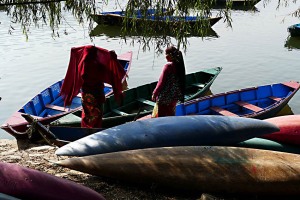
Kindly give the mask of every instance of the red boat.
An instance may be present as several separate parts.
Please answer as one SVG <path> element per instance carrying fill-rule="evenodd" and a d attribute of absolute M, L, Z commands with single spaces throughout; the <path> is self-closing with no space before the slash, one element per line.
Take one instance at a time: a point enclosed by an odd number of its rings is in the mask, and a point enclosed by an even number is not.
<path fill-rule="evenodd" d="M 288 115 L 284 116 L 280 116 L 271 118 L 264 120 L 270 122 L 276 125 L 280 128 L 280 131 L 265 135 L 261 136 L 261 138 L 267 139 L 283 143 L 295 145 L 300 145 L 300 115 Z"/>

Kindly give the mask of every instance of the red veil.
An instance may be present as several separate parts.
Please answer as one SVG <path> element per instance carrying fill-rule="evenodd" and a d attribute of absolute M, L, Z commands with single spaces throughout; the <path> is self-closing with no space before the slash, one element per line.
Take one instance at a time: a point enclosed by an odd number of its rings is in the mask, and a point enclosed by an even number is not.
<path fill-rule="evenodd" d="M 105 83 L 112 85 L 113 90 L 116 100 L 119 100 L 122 96 L 122 80 L 126 73 L 122 66 L 118 61 L 115 53 L 108 50 L 90 45 L 87 46 L 75 47 L 71 49 L 71 52 L 69 64 L 67 71 L 60 93 L 64 100 L 64 106 L 71 105 L 72 99 L 79 93 L 83 83 L 83 79 L 82 77 L 88 64 L 93 62 L 84 62 L 90 59 L 99 63 L 100 70 L 95 71 L 97 79 Z"/>

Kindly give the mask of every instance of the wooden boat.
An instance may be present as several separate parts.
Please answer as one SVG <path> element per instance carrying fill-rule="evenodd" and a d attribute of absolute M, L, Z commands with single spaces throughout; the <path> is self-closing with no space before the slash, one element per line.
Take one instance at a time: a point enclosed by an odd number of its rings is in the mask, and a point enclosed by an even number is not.
<path fill-rule="evenodd" d="M 168 25 L 170 29 L 171 30 L 179 24 L 177 23 L 188 23 L 192 28 L 199 24 L 198 19 L 199 21 L 199 17 L 195 16 L 191 16 L 181 17 L 170 15 L 162 16 L 160 17 L 155 15 L 155 10 L 150 10 L 150 12 L 148 12 L 147 17 L 143 19 L 140 11 L 137 11 L 136 16 L 128 18 L 128 26 L 132 26 L 141 27 L 141 24 L 147 23 L 149 26 L 153 26 L 157 27 L 156 29 L 160 28 L 159 27 L 158 25 Z M 118 25 L 122 25 L 122 24 L 126 17 L 125 11 L 117 11 L 113 12 L 103 12 L 99 14 L 91 15 L 91 16 L 95 22 L 99 24 Z M 204 20 L 208 22 L 206 28 L 211 27 L 219 21 L 222 17 L 203 17 Z"/>
<path fill-rule="evenodd" d="M 124 101 L 120 104 L 116 103 L 113 96 L 108 97 L 104 106 L 104 116 L 102 126 L 104 128 L 97 129 L 80 128 L 81 124 L 81 110 L 70 113 L 44 126 L 40 123 L 35 123 L 33 118 L 27 115 L 23 115 L 26 121 L 34 126 L 28 134 L 31 140 L 38 140 L 43 139 L 49 144 L 53 144 L 60 146 L 71 141 L 74 141 L 83 137 L 99 131 L 108 128 L 136 120 L 138 118 L 149 114 L 153 111 L 154 103 L 151 99 L 153 89 L 156 87 L 157 81 L 130 89 L 124 91 L 125 97 Z M 197 72 L 186 75 L 186 93 L 185 100 L 189 100 L 204 95 L 208 92 L 210 87 L 221 71 L 222 67 L 218 67 L 214 68 L 210 68 Z"/>
<path fill-rule="evenodd" d="M 104 114 L 102 127 L 107 128 L 125 123 L 126 122 L 133 121 L 139 117 L 141 117 L 150 114 L 152 111 L 155 103 L 151 99 L 152 93 L 156 86 L 157 81 L 150 83 L 146 84 L 133 88 L 128 89 L 123 92 L 125 96 L 124 101 L 120 104 L 115 102 L 113 95 L 107 97 L 106 101 L 104 105 Z M 220 67 L 216 67 L 214 68 L 209 68 L 201 70 L 201 71 L 189 74 L 186 75 L 186 89 L 185 102 L 190 100 L 198 97 L 203 96 L 209 91 L 210 87 L 223 69 Z M 81 111 L 78 111 L 52 122 L 50 126 L 66 126 L 79 127 L 81 123 Z"/>
<path fill-rule="evenodd" d="M 280 196 L 287 198 L 293 195 L 296 196 L 300 194 L 300 155 L 266 150 L 236 147 L 195 146 L 150 148 L 102 154 L 72 158 L 55 162 L 59 165 L 72 169 L 99 176 L 112 178 L 126 182 L 134 182 L 138 184 L 144 184 L 172 188 L 179 192 L 183 190 L 201 192 L 210 192 L 220 194 L 240 194 L 261 196 L 265 195 L 276 196 L 276 200 Z"/>
<path fill-rule="evenodd" d="M 268 122 L 261 120 L 238 117 L 231 117 L 211 115 L 196 115 L 192 116 L 176 116 L 156 118 L 132 122 L 117 126 L 95 133 L 65 145 L 56 150 L 55 154 L 67 156 L 82 156 L 137 149 L 160 147 L 175 146 L 204 145 L 226 145 L 235 144 L 257 136 L 274 132 L 279 130 L 276 126 Z"/>
<path fill-rule="evenodd" d="M 234 116 L 251 118 L 264 119 L 274 117 L 290 100 L 295 94 L 299 90 L 300 86 L 299 82 L 293 81 L 277 83 L 267 85 L 263 85 L 255 87 L 246 88 L 218 94 L 211 95 L 203 97 L 186 102 L 182 104 L 177 105 L 176 110 L 176 116 L 189 115 L 213 115 Z"/>
<path fill-rule="evenodd" d="M 33 116 L 39 121 L 43 123 L 47 124 L 63 116 L 73 112 L 82 108 L 81 103 L 81 98 L 80 93 L 73 100 L 71 105 L 67 108 L 63 107 L 63 98 L 59 95 L 63 80 L 60 80 L 42 91 L 25 104 L 22 108 L 13 114 L 1 127 L 4 130 L 16 138 L 26 138 L 27 136 L 26 132 L 28 129 L 28 122 L 20 115 L 24 114 L 28 114 Z M 130 69 L 132 58 L 132 52 L 130 51 L 125 53 L 118 56 L 118 59 L 126 71 L 126 77 Z M 104 90 L 106 96 L 112 95 L 112 87 L 106 83 Z M 124 76 L 124 81 L 126 78 Z"/>
<path fill-rule="evenodd" d="M 300 37 L 300 22 L 299 24 L 295 24 L 288 27 L 288 32 L 289 32 L 291 37 Z"/>
<path fill-rule="evenodd" d="M 280 131 L 272 133 L 273 134 L 263 135 L 259 137 L 263 138 L 279 142 L 285 144 L 289 144 L 299 146 L 300 144 L 300 115 L 287 115 L 285 116 L 280 116 L 272 118 L 266 119 L 266 121 L 267 121 L 274 124 L 280 128 Z"/>
<path fill-rule="evenodd" d="M 259 149 L 276 151 L 289 153 L 300 154 L 300 147 L 295 145 L 288 144 L 274 141 L 272 140 L 260 138 L 262 136 L 258 136 L 258 138 L 254 138 L 241 142 L 233 146 L 246 148 L 250 148 Z M 267 135 L 272 135 L 273 133 L 269 134 Z"/>
<path fill-rule="evenodd" d="M 97 192 L 89 188 L 68 180 L 61 178 L 36 170 L 21 166 L 17 164 L 6 163 L 0 162 L 0 192 L 17 198 L 23 199 L 27 199 L 60 200 L 64 200 L 68 199 L 77 200 L 87 199 L 100 200 L 104 200 L 103 196 Z"/>

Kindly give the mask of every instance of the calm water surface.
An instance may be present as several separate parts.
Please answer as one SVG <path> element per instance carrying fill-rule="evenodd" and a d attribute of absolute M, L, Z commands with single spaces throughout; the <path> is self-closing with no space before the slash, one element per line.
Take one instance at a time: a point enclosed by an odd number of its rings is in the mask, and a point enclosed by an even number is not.
<path fill-rule="evenodd" d="M 287 15 L 299 7 L 300 2 L 276 10 L 277 1 L 273 1 L 266 8 L 261 1 L 256 6 L 258 12 L 242 11 L 236 10 L 232 12 L 233 28 L 228 28 L 222 20 L 213 26 L 213 30 L 217 33 L 218 37 L 208 37 L 203 39 L 195 37 L 190 37 L 187 51 L 184 56 L 187 74 L 206 68 L 220 66 L 224 69 L 211 87 L 212 93 L 218 93 L 241 88 L 292 80 L 300 81 L 300 38 L 288 38 L 287 26 L 300 22 L 299 19 Z M 27 42 L 18 25 L 14 25 L 16 29 L 12 35 L 8 35 L 9 20 L 5 13 L 0 11 L 0 95 L 2 99 L 0 103 L 0 124 L 4 123 L 6 119 L 39 92 L 58 80 L 64 78 L 68 65 L 71 47 L 93 44 L 107 49 L 114 50 L 119 54 L 130 50 L 134 52 L 132 67 L 129 76 L 129 87 L 133 87 L 157 80 L 161 72 L 162 66 L 165 62 L 164 56 L 157 56 L 153 48 L 146 52 L 141 51 L 139 44 L 130 45 L 130 38 L 126 43 L 114 34 L 110 35 L 107 31 L 94 38 L 94 42 L 91 42 L 86 28 L 79 26 L 67 12 L 64 17 L 68 19 L 70 25 L 63 25 L 60 31 L 60 38 L 52 39 L 50 30 L 46 27 L 38 29 L 32 28 Z M 289 104 L 289 114 L 300 114 L 300 92 L 293 97 Z M 0 138 L 14 138 L 0 129 Z M 63 29 L 67 29 L 68 35 L 63 35 Z"/>

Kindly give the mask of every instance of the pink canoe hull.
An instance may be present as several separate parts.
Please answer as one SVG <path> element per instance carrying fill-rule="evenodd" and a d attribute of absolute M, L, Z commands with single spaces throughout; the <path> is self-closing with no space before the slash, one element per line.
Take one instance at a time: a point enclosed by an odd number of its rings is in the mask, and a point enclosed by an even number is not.
<path fill-rule="evenodd" d="M 267 119 L 264 121 L 267 121 L 274 124 L 280 128 L 280 131 L 276 132 L 266 135 L 261 136 L 261 138 L 267 139 L 283 143 L 295 145 L 300 145 L 300 115 L 287 115 L 285 116 L 280 116 Z"/>
<path fill-rule="evenodd" d="M 87 199 L 94 200 L 104 200 L 103 196 L 97 192 L 89 188 L 68 180 L 61 178 L 36 170 L 20 166 L 16 164 L 6 163 L 0 162 L 0 193 L 10 195 L 22 199 L 32 199 L 55 200 L 64 200 L 68 199 L 77 200 Z"/>

